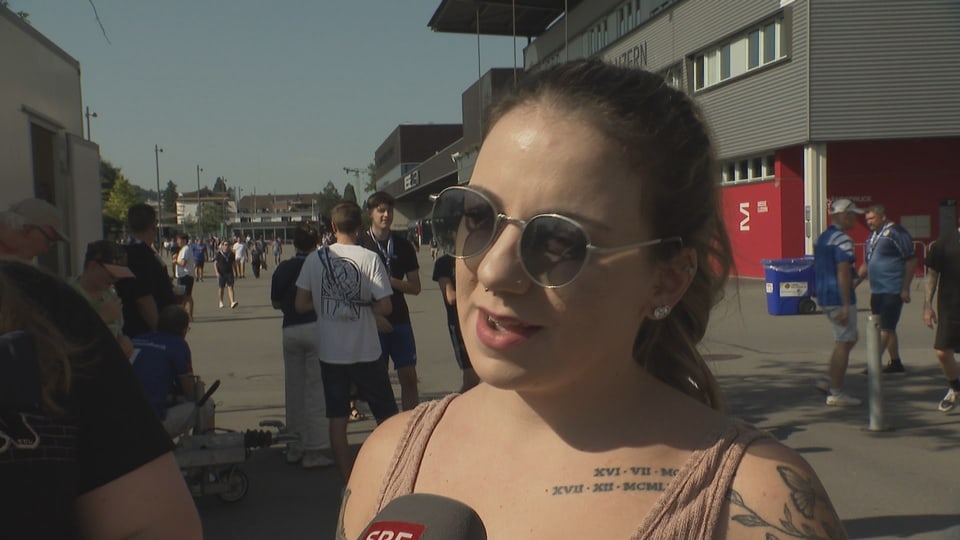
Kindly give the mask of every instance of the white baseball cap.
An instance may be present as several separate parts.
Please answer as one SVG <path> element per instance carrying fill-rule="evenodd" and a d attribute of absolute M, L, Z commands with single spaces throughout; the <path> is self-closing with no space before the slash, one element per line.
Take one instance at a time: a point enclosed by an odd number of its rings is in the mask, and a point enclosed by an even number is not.
<path fill-rule="evenodd" d="M 831 204 L 830 209 L 830 215 L 840 214 L 847 212 L 853 212 L 859 214 L 864 214 L 865 210 L 857 207 L 854 202 L 849 199 L 842 198 L 834 200 Z"/>

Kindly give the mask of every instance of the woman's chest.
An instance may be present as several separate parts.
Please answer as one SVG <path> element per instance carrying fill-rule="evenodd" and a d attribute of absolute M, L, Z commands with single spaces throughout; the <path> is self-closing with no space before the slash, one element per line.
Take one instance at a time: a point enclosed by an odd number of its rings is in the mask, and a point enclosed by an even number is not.
<path fill-rule="evenodd" d="M 433 456 L 426 456 L 417 479 L 416 491 L 442 494 L 465 503 L 478 512 L 488 531 L 488 538 L 629 538 L 641 529 L 650 512 L 669 502 L 672 484 L 676 481 L 688 453 L 667 451 L 660 449 L 646 451 L 580 452 L 558 448 L 538 450 L 501 451 L 494 447 L 470 450 L 461 445 L 458 453 L 438 448 Z"/>

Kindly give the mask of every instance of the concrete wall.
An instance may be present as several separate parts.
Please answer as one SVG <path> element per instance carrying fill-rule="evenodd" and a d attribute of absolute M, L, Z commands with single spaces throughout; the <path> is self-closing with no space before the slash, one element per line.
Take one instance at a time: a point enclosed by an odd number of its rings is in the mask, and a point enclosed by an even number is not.
<path fill-rule="evenodd" d="M 70 244 L 59 244 L 55 252 L 41 259 L 41 264 L 64 275 L 78 273 L 87 242 L 102 237 L 101 203 L 99 197 L 89 197 L 90 190 L 99 195 L 99 152 L 96 145 L 83 140 L 83 114 L 79 63 L 65 52 L 6 8 L 0 7 L 0 62 L 0 72 L 3 82 L 0 86 L 0 186 L 0 209 L 25 198 L 37 196 L 50 200 L 61 210 L 66 234 L 71 238 Z"/>

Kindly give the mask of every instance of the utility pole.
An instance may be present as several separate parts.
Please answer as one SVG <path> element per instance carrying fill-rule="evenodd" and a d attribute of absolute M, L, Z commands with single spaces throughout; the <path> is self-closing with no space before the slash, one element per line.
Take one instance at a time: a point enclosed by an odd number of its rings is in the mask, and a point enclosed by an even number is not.
<path fill-rule="evenodd" d="M 89 106 L 86 106 L 86 112 L 85 114 L 87 122 L 87 140 L 90 141 L 91 139 L 91 118 L 97 118 L 98 114 L 95 112 L 91 112 Z"/>
<path fill-rule="evenodd" d="M 198 237 L 202 238 L 203 234 L 202 229 L 202 210 L 200 192 L 200 174 L 203 170 L 198 163 L 197 168 L 197 223 Z"/>
<path fill-rule="evenodd" d="M 157 235 L 157 245 L 158 249 L 162 248 L 162 206 L 163 206 L 160 188 L 159 161 L 159 153 L 164 151 L 155 143 L 156 174 L 158 204 L 157 213 L 158 218 Z"/>

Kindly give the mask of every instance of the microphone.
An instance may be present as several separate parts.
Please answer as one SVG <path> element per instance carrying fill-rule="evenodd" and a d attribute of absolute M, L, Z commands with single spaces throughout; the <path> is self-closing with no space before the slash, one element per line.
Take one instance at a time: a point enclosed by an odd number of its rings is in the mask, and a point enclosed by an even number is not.
<path fill-rule="evenodd" d="M 477 513 L 464 503 L 442 496 L 430 494 L 409 494 L 394 499 L 382 509 L 364 531 L 358 540 L 486 540 L 487 536 L 485 526 Z"/>

